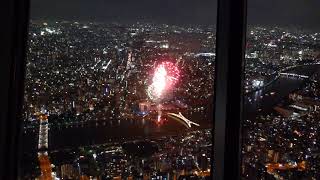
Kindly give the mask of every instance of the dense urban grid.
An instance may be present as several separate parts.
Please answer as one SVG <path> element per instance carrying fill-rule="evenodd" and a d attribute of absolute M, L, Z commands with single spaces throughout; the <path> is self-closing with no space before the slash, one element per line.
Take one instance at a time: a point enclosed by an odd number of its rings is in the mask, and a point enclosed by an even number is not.
<path fill-rule="evenodd" d="M 215 52 L 215 28 L 208 26 L 179 26 L 160 24 L 137 23 L 133 24 L 111 24 L 80 22 L 55 22 L 33 21 L 30 24 L 25 91 L 24 120 L 24 149 L 20 172 L 22 179 L 206 179 L 210 179 L 212 170 L 212 145 L 213 111 Z M 320 117 L 320 85 L 318 81 L 320 74 L 320 34 L 291 28 L 265 27 L 248 27 L 245 81 L 245 115 L 243 121 L 243 138 L 241 170 L 243 179 L 283 179 L 320 178 L 319 163 L 320 163 L 318 130 Z M 170 89 L 162 85 L 171 70 Z"/>

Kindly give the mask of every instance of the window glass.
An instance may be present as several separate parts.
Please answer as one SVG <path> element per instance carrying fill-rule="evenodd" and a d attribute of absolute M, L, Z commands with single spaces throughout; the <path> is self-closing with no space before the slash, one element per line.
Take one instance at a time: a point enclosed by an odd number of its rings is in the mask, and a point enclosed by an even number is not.
<path fill-rule="evenodd" d="M 320 101 L 319 87 L 320 67 L 320 26 L 319 21 L 320 13 L 318 9 L 320 2 L 315 0 L 306 1 L 292 0 L 282 0 L 260 1 L 248 0 L 248 17 L 247 38 L 245 62 L 245 79 L 244 83 L 245 93 L 243 128 L 243 136 L 241 171 L 243 179 L 320 179 L 319 165 L 320 159 L 319 153 L 320 147 L 319 141 Z"/>
<path fill-rule="evenodd" d="M 40 0 L 32 0 L 27 57 L 23 120 L 23 150 L 20 163 L 20 179 L 27 179 L 208 179 L 211 174 L 212 155 L 213 97 L 215 54 L 215 36 L 216 2 L 212 0 L 197 1 L 193 0 L 182 1 L 178 0 L 156 1 L 138 0 L 134 1 L 118 0 L 105 1 L 99 0 L 88 1 Z"/>

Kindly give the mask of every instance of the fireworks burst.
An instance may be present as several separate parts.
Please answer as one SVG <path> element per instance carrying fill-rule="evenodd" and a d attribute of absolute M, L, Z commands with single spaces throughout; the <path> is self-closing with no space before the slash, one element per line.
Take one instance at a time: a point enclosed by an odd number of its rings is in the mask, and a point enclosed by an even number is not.
<path fill-rule="evenodd" d="M 155 70 L 152 81 L 152 84 L 148 86 L 147 92 L 150 99 L 154 100 L 158 100 L 162 98 L 165 92 L 166 91 L 173 88 L 176 83 L 178 82 L 180 75 L 180 73 L 178 69 L 172 62 L 166 62 L 168 61 L 160 63 Z"/>

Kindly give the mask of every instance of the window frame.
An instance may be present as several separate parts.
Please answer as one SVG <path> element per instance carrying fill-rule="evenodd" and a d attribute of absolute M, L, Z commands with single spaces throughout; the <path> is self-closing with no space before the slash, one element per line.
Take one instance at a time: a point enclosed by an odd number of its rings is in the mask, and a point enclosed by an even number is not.
<path fill-rule="evenodd" d="M 218 180 L 240 179 L 241 130 L 243 91 L 244 63 L 246 32 L 246 20 L 247 0 L 241 0 L 237 1 L 229 0 L 218 0 L 217 27 L 216 40 L 216 61 L 214 107 L 215 116 L 213 132 L 213 159 L 212 173 L 213 179 Z M 0 35 L 2 42 L 5 47 L 1 49 L 0 58 L 1 88 L 0 115 L 0 179 L 18 179 L 19 156 L 21 153 L 21 125 L 19 120 L 22 113 L 26 57 L 26 48 L 28 36 L 29 16 L 29 12 L 30 0 L 6 0 L 1 3 L 0 10 L 3 21 Z"/>
<path fill-rule="evenodd" d="M 218 0 L 217 28 L 216 57 L 215 93 L 215 101 L 214 105 L 215 109 L 214 130 L 213 134 L 214 138 L 213 155 L 213 179 L 220 180 L 240 179 L 241 145 L 241 133 L 244 92 L 243 84 L 244 76 L 244 66 L 246 34 L 246 30 L 247 26 L 246 22 L 247 14 L 247 0 L 241 0 L 237 1 L 231 0 Z"/>
<path fill-rule="evenodd" d="M 1 2 L 0 10 L 2 22 L 1 33 L 0 32 L 2 46 L 0 56 L 1 58 L 0 63 L 1 91 L 0 98 L 1 96 L 0 107 L 1 107 L 0 116 L 0 179 L 17 179 L 19 158 L 21 147 L 21 124 L 19 120 L 22 113 L 22 108 L 24 85 L 25 63 L 26 47 L 28 35 L 27 33 L 29 18 L 29 0 L 25 0 L 21 1 L 17 0 L 7 0 Z"/>

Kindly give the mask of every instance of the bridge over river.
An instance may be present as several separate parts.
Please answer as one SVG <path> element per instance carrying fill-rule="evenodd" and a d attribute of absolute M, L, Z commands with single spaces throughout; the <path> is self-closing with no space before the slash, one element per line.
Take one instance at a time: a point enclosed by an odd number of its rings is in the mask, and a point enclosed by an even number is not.
<path fill-rule="evenodd" d="M 200 125 L 196 123 L 191 121 L 185 117 L 183 116 L 181 112 L 177 113 L 179 114 L 173 113 L 167 113 L 170 117 L 174 117 L 173 118 L 178 120 L 180 122 L 184 124 L 187 128 L 191 128 L 193 126 L 191 125 L 199 126 L 200 126 Z"/>

